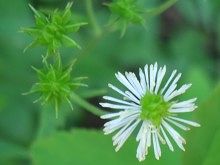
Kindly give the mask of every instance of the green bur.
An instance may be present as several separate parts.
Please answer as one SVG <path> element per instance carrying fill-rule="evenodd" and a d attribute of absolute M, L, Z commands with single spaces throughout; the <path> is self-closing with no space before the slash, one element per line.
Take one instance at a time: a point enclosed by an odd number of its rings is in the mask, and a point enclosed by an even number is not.
<path fill-rule="evenodd" d="M 141 11 L 134 0 L 121 0 L 114 2 L 108 5 L 111 11 L 115 14 L 116 14 L 122 19 L 126 20 L 127 22 L 136 23 L 142 23 L 143 21 L 143 19 L 141 15 Z"/>
<path fill-rule="evenodd" d="M 138 6 L 136 1 L 134 0 L 120 0 L 116 1 L 111 2 L 113 3 L 107 4 L 106 4 L 109 8 L 112 13 L 113 18 L 112 22 L 115 23 L 119 24 L 118 25 L 121 29 L 121 37 L 124 35 L 128 25 L 131 24 L 140 24 L 144 25 L 144 23 L 143 10 Z"/>
<path fill-rule="evenodd" d="M 38 76 L 38 82 L 34 84 L 30 92 L 29 92 L 25 94 L 35 93 L 40 94 L 40 97 L 35 102 L 41 101 L 43 105 L 47 103 L 54 105 L 56 113 L 56 119 L 58 116 L 58 110 L 61 103 L 65 101 L 70 105 L 71 109 L 73 109 L 71 101 L 70 102 L 71 95 L 76 88 L 80 86 L 88 86 L 85 84 L 81 83 L 82 80 L 86 78 L 87 77 L 80 77 L 73 79 L 71 79 L 71 72 L 75 61 L 73 61 L 70 66 L 64 69 L 59 66 L 47 65 L 49 64 L 45 63 L 46 68 L 40 69 L 42 70 L 33 67 L 33 69 L 37 72 Z"/>
<path fill-rule="evenodd" d="M 34 41 L 25 48 L 24 50 L 25 52 L 28 48 L 33 47 L 38 45 L 43 46 L 47 48 L 47 57 L 50 55 L 56 54 L 59 48 L 63 46 L 74 47 L 81 48 L 76 42 L 68 36 L 69 34 L 77 32 L 81 26 L 88 24 L 84 22 L 78 22 L 76 23 L 74 19 L 73 21 L 71 10 L 72 3 L 68 3 L 64 11 L 55 10 L 51 13 L 47 15 L 41 12 L 36 10 L 35 8 L 30 5 L 29 5 L 35 15 L 35 27 L 29 28 L 22 28 L 22 30 L 21 31 L 26 33 L 32 37 Z"/>
<path fill-rule="evenodd" d="M 147 92 L 141 100 L 140 99 L 141 111 L 140 118 L 143 120 L 150 120 L 154 125 L 158 127 L 161 123 L 163 118 L 169 115 L 169 111 L 168 111 L 171 105 L 170 104 L 170 103 L 164 101 L 163 97 L 159 95 L 148 93 Z"/>

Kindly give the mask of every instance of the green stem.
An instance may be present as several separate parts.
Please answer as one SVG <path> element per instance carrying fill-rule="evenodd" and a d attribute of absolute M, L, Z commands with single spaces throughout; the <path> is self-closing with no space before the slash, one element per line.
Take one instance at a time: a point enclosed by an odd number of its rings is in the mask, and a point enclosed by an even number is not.
<path fill-rule="evenodd" d="M 106 112 L 92 105 L 78 96 L 77 94 L 73 93 L 72 93 L 71 97 L 73 102 L 74 102 L 85 109 L 86 110 L 97 116 L 100 116 L 106 114 Z"/>
<path fill-rule="evenodd" d="M 81 97 L 85 99 L 86 98 L 91 98 L 104 95 L 108 92 L 107 91 L 106 89 L 93 89 L 95 90 L 90 90 L 80 94 Z"/>
<path fill-rule="evenodd" d="M 102 33 L 100 32 L 102 32 L 100 27 L 97 22 L 94 12 L 92 4 L 92 0 L 86 0 L 86 8 L 87 12 L 90 22 L 93 27 L 95 35 L 98 36 Z"/>
<path fill-rule="evenodd" d="M 54 115 L 54 111 L 52 111 L 51 106 L 45 106 L 41 108 L 39 120 L 39 125 L 37 137 L 39 138 L 40 137 L 47 136 L 55 132 L 57 127 L 58 127 L 59 121 L 62 120 L 62 115 L 60 120 L 60 116 L 59 118 L 55 118 Z"/>
<path fill-rule="evenodd" d="M 54 60 L 54 64 L 57 65 L 58 68 L 60 69 L 62 66 L 61 56 L 58 50 L 57 52 L 56 50 Z"/>
<path fill-rule="evenodd" d="M 57 120 L 58 118 L 58 102 L 56 98 L 55 100 L 55 114 Z"/>
<path fill-rule="evenodd" d="M 177 2 L 179 0 L 169 0 L 165 2 L 158 7 L 151 9 L 146 10 L 146 14 L 149 15 L 153 16 L 158 15 L 159 15 L 165 11 Z"/>

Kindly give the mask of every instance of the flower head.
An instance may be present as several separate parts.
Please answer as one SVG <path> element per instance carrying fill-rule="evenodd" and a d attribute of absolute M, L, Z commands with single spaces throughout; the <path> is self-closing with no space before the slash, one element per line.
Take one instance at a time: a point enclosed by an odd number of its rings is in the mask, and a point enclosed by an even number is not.
<path fill-rule="evenodd" d="M 174 98 L 186 92 L 186 90 L 190 88 L 191 84 L 185 84 L 177 89 L 177 83 L 181 76 L 181 74 L 174 70 L 169 78 L 166 82 L 162 82 L 166 71 L 166 66 L 158 68 L 157 62 L 153 65 L 146 65 L 143 70 L 139 68 L 139 73 L 140 81 L 134 73 L 128 72 L 124 75 L 119 72 L 116 74 L 116 78 L 127 88 L 126 92 L 121 90 L 109 83 L 109 87 L 120 94 L 125 99 L 120 99 L 109 96 L 104 96 L 104 99 L 108 101 L 107 103 L 100 103 L 101 106 L 108 108 L 122 110 L 118 112 L 111 113 L 101 116 L 102 119 L 110 119 L 112 120 L 104 124 L 104 130 L 105 134 L 109 134 L 119 130 L 113 137 L 113 145 L 116 146 L 116 151 L 118 151 L 136 128 L 139 129 L 136 139 L 139 143 L 136 154 L 136 156 L 139 161 L 143 161 L 148 153 L 148 148 L 152 145 L 154 149 L 155 158 L 159 159 L 161 155 L 161 150 L 160 143 L 167 144 L 170 150 L 173 151 L 174 149 L 169 137 L 171 137 L 182 150 L 185 150 L 183 146 L 186 143 L 184 138 L 172 127 L 175 126 L 181 128 L 179 129 L 187 130 L 191 129 L 187 125 L 196 127 L 200 126 L 198 123 L 180 118 L 178 116 L 179 114 L 194 111 L 197 107 L 195 104 L 196 98 L 191 99 L 184 101 L 179 101 Z"/>
<path fill-rule="evenodd" d="M 136 1 L 134 0 L 118 0 L 113 2 L 109 4 L 106 4 L 109 8 L 112 13 L 112 18 L 111 22 L 116 23 L 117 23 L 120 28 L 121 26 L 121 35 L 122 37 L 125 33 L 126 29 L 129 24 L 144 24 L 143 12 L 141 8 L 138 6 Z"/>
<path fill-rule="evenodd" d="M 45 60 L 45 65 L 46 67 L 42 69 L 41 70 L 34 67 L 32 68 L 37 72 L 38 76 L 38 82 L 34 84 L 30 91 L 31 92 L 25 93 L 27 94 L 36 93 L 40 94 L 40 97 L 36 100 L 33 102 L 35 103 L 40 101 L 43 105 L 47 103 L 54 105 L 56 113 L 56 119 L 58 116 L 58 111 L 59 107 L 62 102 L 66 101 L 72 109 L 74 109 L 70 100 L 72 92 L 78 87 L 81 86 L 88 86 L 85 84 L 81 83 L 81 80 L 85 79 L 85 77 L 78 77 L 74 79 L 71 79 L 71 74 L 72 68 L 75 62 L 75 59 L 70 65 L 69 67 L 63 69 L 61 66 L 57 66 L 49 65 Z"/>
<path fill-rule="evenodd" d="M 80 46 L 72 39 L 67 35 L 69 34 L 78 31 L 80 27 L 88 23 L 83 22 L 76 22 L 72 19 L 72 15 L 71 10 L 72 3 L 68 3 L 64 11 L 55 10 L 51 14 L 47 15 L 41 12 L 36 10 L 35 8 L 30 5 L 30 7 L 34 13 L 35 15 L 35 27 L 31 28 L 23 28 L 22 31 L 28 34 L 33 37 L 34 40 L 24 51 L 28 48 L 38 45 L 45 46 L 47 49 L 47 54 L 48 56 L 55 53 L 62 45 L 80 48 Z"/>

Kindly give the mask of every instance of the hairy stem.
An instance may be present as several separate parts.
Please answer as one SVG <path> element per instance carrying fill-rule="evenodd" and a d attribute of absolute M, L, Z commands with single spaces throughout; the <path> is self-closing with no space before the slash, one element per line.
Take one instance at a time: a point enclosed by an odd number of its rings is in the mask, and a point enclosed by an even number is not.
<path fill-rule="evenodd" d="M 73 102 L 74 102 L 85 109 L 86 110 L 97 116 L 100 116 L 106 113 L 106 112 L 94 106 L 83 99 L 76 94 L 74 93 L 72 93 L 71 98 Z"/>
<path fill-rule="evenodd" d="M 60 51 L 56 51 L 54 58 L 54 64 L 57 65 L 58 68 L 60 69 L 62 67 L 62 63 L 61 56 L 59 52 Z"/>
<path fill-rule="evenodd" d="M 86 8 L 89 19 L 90 22 L 93 27 L 95 35 L 98 36 L 100 35 L 102 31 L 99 25 L 98 24 L 97 20 L 95 16 L 92 4 L 92 0 L 86 0 Z"/>
<path fill-rule="evenodd" d="M 153 16 L 158 15 L 159 15 L 165 11 L 177 2 L 179 0 L 169 0 L 165 2 L 159 6 L 155 8 L 146 10 L 146 14 L 149 15 Z"/>
<path fill-rule="evenodd" d="M 56 98 L 55 100 L 55 114 L 57 120 L 58 118 L 58 102 Z"/>

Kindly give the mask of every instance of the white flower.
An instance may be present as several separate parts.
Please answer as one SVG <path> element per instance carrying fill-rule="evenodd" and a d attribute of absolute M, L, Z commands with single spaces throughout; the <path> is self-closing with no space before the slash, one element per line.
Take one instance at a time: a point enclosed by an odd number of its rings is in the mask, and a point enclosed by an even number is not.
<path fill-rule="evenodd" d="M 102 97 L 110 102 L 106 103 L 99 103 L 103 107 L 120 110 L 122 111 L 107 114 L 100 117 L 103 119 L 110 119 L 112 120 L 104 124 L 104 130 L 105 134 L 109 134 L 119 130 L 113 137 L 113 145 L 116 146 L 116 151 L 118 151 L 136 128 L 139 127 L 139 130 L 136 139 L 139 143 L 136 154 L 136 156 L 139 161 L 143 161 L 148 153 L 148 148 L 152 145 L 154 149 L 155 158 L 159 159 L 161 155 L 160 141 L 163 144 L 167 144 L 170 150 L 173 151 L 174 149 L 168 136 L 172 137 L 181 150 L 185 150 L 183 146 L 186 143 L 184 138 L 171 126 L 171 124 L 184 130 L 189 130 L 188 125 L 196 127 L 201 126 L 197 123 L 192 121 L 182 119 L 176 116 L 181 113 L 194 111 L 197 107 L 195 104 L 196 98 L 183 101 L 174 100 L 174 98 L 184 93 L 192 84 L 186 84 L 177 89 L 177 83 L 181 76 L 182 75 L 175 70 L 173 71 L 167 82 L 163 83 L 162 81 L 165 75 L 166 70 L 166 66 L 158 68 L 157 63 L 153 65 L 146 65 L 143 70 L 139 68 L 139 73 L 140 81 L 134 73 L 128 72 L 124 75 L 119 72 L 116 74 L 116 78 L 129 90 L 123 91 L 109 83 L 109 87 L 123 96 L 123 99 L 119 99 L 109 96 Z M 160 89 L 161 84 L 165 84 Z"/>

